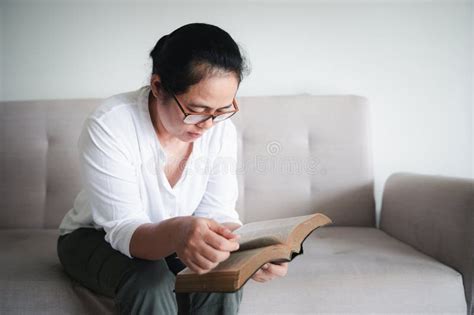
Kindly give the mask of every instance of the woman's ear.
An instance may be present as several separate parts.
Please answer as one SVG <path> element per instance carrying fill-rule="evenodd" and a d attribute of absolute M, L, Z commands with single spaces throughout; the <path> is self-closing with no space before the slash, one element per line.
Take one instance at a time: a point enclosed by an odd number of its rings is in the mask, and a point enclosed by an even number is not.
<path fill-rule="evenodd" d="M 158 74 L 152 74 L 151 78 L 150 79 L 150 86 L 153 94 L 155 98 L 158 98 L 162 96 L 162 94 L 163 88 L 162 90 L 161 80 Z"/>

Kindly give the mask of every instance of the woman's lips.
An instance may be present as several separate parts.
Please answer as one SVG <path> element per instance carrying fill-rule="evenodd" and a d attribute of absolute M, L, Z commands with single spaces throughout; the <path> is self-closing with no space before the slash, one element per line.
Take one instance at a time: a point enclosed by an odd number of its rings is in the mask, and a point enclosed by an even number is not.
<path fill-rule="evenodd" d="M 188 132 L 189 135 L 194 138 L 200 137 L 202 134 L 203 133 L 200 133 Z"/>

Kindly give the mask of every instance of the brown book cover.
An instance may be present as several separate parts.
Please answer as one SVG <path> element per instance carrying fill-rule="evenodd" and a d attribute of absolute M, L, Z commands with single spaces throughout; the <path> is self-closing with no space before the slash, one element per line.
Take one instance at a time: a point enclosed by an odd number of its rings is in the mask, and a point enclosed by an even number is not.
<path fill-rule="evenodd" d="M 186 268 L 177 275 L 175 292 L 234 292 L 242 287 L 254 273 L 267 262 L 279 262 L 290 261 L 304 252 L 302 245 L 307 236 L 319 227 L 332 223 L 331 219 L 320 213 L 316 213 L 309 215 L 263 221 L 246 224 L 237 229 L 232 233 L 241 235 L 239 241 L 240 246 L 238 251 L 232 252 L 228 259 L 222 262 L 209 272 L 200 275 Z"/>

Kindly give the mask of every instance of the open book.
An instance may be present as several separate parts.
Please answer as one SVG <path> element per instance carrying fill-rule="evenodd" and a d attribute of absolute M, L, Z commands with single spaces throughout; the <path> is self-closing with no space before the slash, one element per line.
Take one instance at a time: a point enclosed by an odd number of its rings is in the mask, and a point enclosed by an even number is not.
<path fill-rule="evenodd" d="M 276 262 L 291 261 L 295 257 L 303 253 L 302 244 L 308 235 L 317 228 L 332 222 L 328 217 L 320 213 L 316 214 L 256 222 L 246 224 L 232 232 L 240 235 L 239 242 L 240 246 L 238 251 L 232 252 L 228 259 L 222 262 L 209 272 L 200 275 L 186 268 L 177 274 L 175 292 L 233 292 L 241 288 L 256 271 L 267 262 Z"/>

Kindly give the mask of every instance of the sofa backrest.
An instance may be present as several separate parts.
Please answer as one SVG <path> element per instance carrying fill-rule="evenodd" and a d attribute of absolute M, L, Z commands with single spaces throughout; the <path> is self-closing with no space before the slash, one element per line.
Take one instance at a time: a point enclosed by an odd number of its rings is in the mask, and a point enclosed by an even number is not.
<path fill-rule="evenodd" d="M 289 96 L 275 96 L 239 97 L 241 110 L 233 119 L 238 129 L 239 153 L 238 174 L 240 190 L 237 208 L 244 222 L 321 212 L 331 217 L 335 225 L 374 226 L 375 218 L 368 104 L 365 98 L 356 96 L 315 96 L 305 94 Z M 98 98 L 75 100 L 31 101 L 0 102 L 0 219 L 0 228 L 56 228 L 64 215 L 72 206 L 75 197 L 81 188 L 77 154 L 77 140 L 86 117 L 101 102 Z"/>

